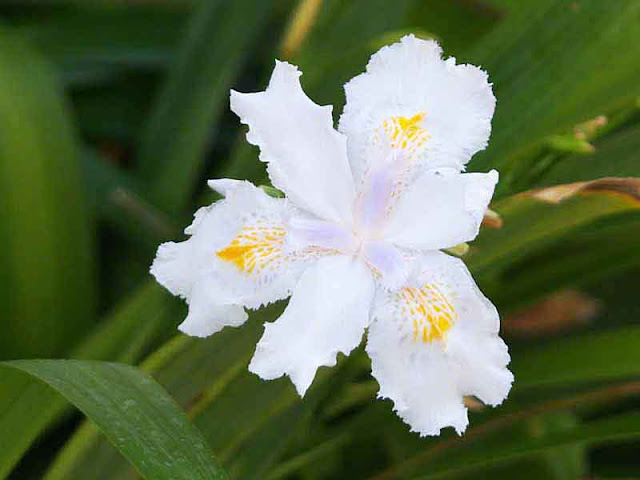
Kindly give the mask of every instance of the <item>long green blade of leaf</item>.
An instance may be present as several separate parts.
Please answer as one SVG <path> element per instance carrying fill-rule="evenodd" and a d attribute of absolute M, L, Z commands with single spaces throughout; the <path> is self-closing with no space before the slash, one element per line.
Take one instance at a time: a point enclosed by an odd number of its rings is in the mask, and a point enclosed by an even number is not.
<path fill-rule="evenodd" d="M 172 395 L 187 411 L 194 424 L 199 428 L 232 478 L 243 479 L 262 479 L 291 443 L 292 437 L 304 428 L 319 402 L 343 375 L 338 373 L 340 368 L 321 372 L 305 398 L 301 400 L 287 378 L 265 383 L 246 369 L 262 329 L 260 319 L 268 318 L 280 309 L 276 306 L 256 314 L 248 324 L 239 329 L 227 329 L 206 340 L 178 336 L 152 355 L 143 365 Z M 109 445 L 97 438 L 97 432 L 89 425 L 83 425 L 62 451 L 47 474 L 46 480 L 63 480 L 86 477 L 97 468 L 100 472 L 94 479 L 126 478 L 129 468 Z"/>
<path fill-rule="evenodd" d="M 259 337 L 260 323 L 252 323 L 239 329 L 227 329 L 205 340 L 189 338 L 183 335 L 177 336 L 151 355 L 143 364 L 143 369 L 151 373 L 189 413 L 192 419 L 202 407 L 212 402 L 228 388 L 246 368 L 253 347 Z M 71 439 L 57 457 L 45 478 L 49 480 L 64 480 L 85 477 L 91 475 L 97 480 L 125 477 L 130 468 L 110 445 L 101 439 L 93 425 L 85 423 Z M 238 415 L 232 401 L 231 408 L 224 411 L 222 415 L 210 420 L 232 423 L 234 428 L 225 428 L 224 424 L 202 424 L 200 428 L 207 437 L 206 427 L 214 432 L 209 443 L 218 455 L 221 446 L 227 445 L 229 437 L 240 430 L 248 414 Z M 264 409 L 269 403 L 265 397 L 267 391 L 262 397 L 247 397 L 243 399 L 254 403 L 256 398 L 260 398 L 260 404 Z"/>
<path fill-rule="evenodd" d="M 625 378 L 640 378 L 640 351 L 637 347 L 640 343 L 640 327 L 627 327 L 553 342 L 540 348 L 524 352 L 513 358 L 511 366 L 516 375 L 515 389 L 519 390 L 535 387 L 559 387 L 591 382 L 619 380 Z"/>
<path fill-rule="evenodd" d="M 513 281 L 501 282 L 499 287 L 492 288 L 492 299 L 510 308 L 527 304 L 563 287 L 570 286 L 587 286 L 591 283 L 601 281 L 624 271 L 640 267 L 640 252 L 637 247 L 637 240 L 640 236 L 640 213 L 634 212 L 629 214 L 606 219 L 576 232 L 571 236 L 535 253 L 519 262 L 509 268 L 509 276 Z"/>
<path fill-rule="evenodd" d="M 65 402 L 49 388 L 45 386 L 40 382 L 20 372 L 0 367 L 0 479 L 5 479 L 40 432 L 53 422 L 65 410 Z"/>
<path fill-rule="evenodd" d="M 440 478 L 457 473 L 472 471 L 489 465 L 507 462 L 549 451 L 554 448 L 575 445 L 594 445 L 611 441 L 617 441 L 640 437 L 640 413 L 631 413 L 613 416 L 602 420 L 588 422 L 573 429 L 543 436 L 539 438 L 525 438 L 519 441 L 506 441 L 500 438 L 485 441 L 480 444 L 474 443 L 471 448 L 467 448 L 440 461 L 431 464 L 422 472 L 426 474 L 411 477 L 423 480 L 434 478 Z"/>
<path fill-rule="evenodd" d="M 62 395 L 87 415 L 145 478 L 152 480 L 196 480 L 222 480 L 228 478 L 217 463 L 206 442 L 198 430 L 188 422 L 184 414 L 169 395 L 151 378 L 137 369 L 126 365 L 98 362 L 67 360 L 26 360 L 1 363 L 1 368 L 21 371 L 44 382 Z"/>
<path fill-rule="evenodd" d="M 58 63 L 68 79 L 74 80 L 78 73 L 90 66 L 103 68 L 107 66 L 145 67 L 166 66 L 172 57 L 187 16 L 185 10 L 135 6 L 135 4 L 120 7 L 116 6 L 108 9 L 62 9 L 58 12 L 40 15 L 35 14 L 19 18 L 15 23 L 18 30 L 36 44 L 51 58 Z"/>
<path fill-rule="evenodd" d="M 161 92 L 143 136 L 139 156 L 140 173 L 150 186 L 152 199 L 158 207 L 170 213 L 181 212 L 189 200 L 196 179 L 203 165 L 206 149 L 215 130 L 216 122 L 227 106 L 228 91 L 235 76 L 242 65 L 250 46 L 266 21 L 272 6 L 272 1 L 241 0 L 230 2 L 212 1 L 202 3 L 201 7 L 195 12 L 180 53 Z"/>
<path fill-rule="evenodd" d="M 581 182 L 525 192 L 500 201 L 493 207 L 503 218 L 503 227 L 496 230 L 484 229 L 473 244 L 473 248 L 466 260 L 472 269 L 478 270 L 489 269 L 494 270 L 514 262 L 529 253 L 561 238 L 569 232 L 602 218 L 623 213 L 637 211 L 640 207 L 640 180 L 632 178 L 606 178 L 588 182 Z"/>
<path fill-rule="evenodd" d="M 468 57 L 473 63 L 482 65 L 489 73 L 498 101 L 489 148 L 472 160 L 472 170 L 496 168 L 507 174 L 499 186 L 500 192 L 509 192 L 509 175 L 517 175 L 529 164 L 519 164 L 520 154 L 547 136 L 608 111 L 630 101 L 640 93 L 640 85 L 637 81 L 640 70 L 637 60 L 640 50 L 640 43 L 636 40 L 640 34 L 640 4 L 634 0 L 622 0 L 614 3 L 597 0 L 587 0 L 571 3 L 561 0 L 531 1 L 513 11 L 505 22 L 470 51 Z"/>
<path fill-rule="evenodd" d="M 135 361 L 163 327 L 168 323 L 168 305 L 166 293 L 154 282 L 144 285 L 127 299 L 111 314 L 107 316 L 93 332 L 73 349 L 70 355 L 74 358 L 126 362 Z M 15 371 L 4 369 L 0 383 L 0 474 L 0 479 L 5 478 L 28 448 L 42 431 L 66 411 L 66 402 L 40 381 Z"/>
<path fill-rule="evenodd" d="M 529 431 L 529 435 L 513 437 L 513 428 L 526 422 L 533 421 L 550 414 L 558 414 L 571 408 L 604 402 L 636 395 L 640 392 L 640 383 L 633 382 L 608 386 L 597 390 L 548 401 L 517 409 L 501 415 L 497 415 L 478 425 L 472 427 L 462 436 L 451 435 L 434 442 L 429 442 L 428 447 L 415 449 L 412 455 L 403 458 L 395 465 L 373 476 L 368 480 L 391 480 L 397 478 L 415 478 L 417 474 L 426 475 L 433 473 L 444 474 L 453 473 L 467 466 L 474 467 L 471 461 L 467 464 L 467 455 L 476 460 L 476 451 L 481 452 L 478 456 L 482 457 L 475 467 L 482 467 L 492 463 L 494 449 L 496 463 L 512 459 L 513 450 L 521 450 L 521 445 L 532 442 L 537 446 L 514 457 L 538 454 L 549 448 L 583 444 L 591 442 L 604 442 L 617 438 L 631 438 L 640 434 L 633 422 L 627 430 L 624 422 L 613 422 L 614 428 L 603 427 L 604 434 L 589 432 L 592 424 L 598 433 L 602 424 L 606 424 L 606 420 L 588 423 L 578 428 L 564 429 L 549 436 L 539 429 Z M 537 448 L 539 443 L 544 443 L 542 449 Z M 584 432 L 581 427 L 589 427 Z M 503 448 L 506 454 L 501 456 Z M 362 419 L 368 421 L 367 416 Z"/>
<path fill-rule="evenodd" d="M 83 196 L 76 141 L 60 87 L 51 66 L 27 44 L 8 31 L 0 30 L 0 251 L 0 316 L 3 320 L 3 333 L 0 337 L 0 359 L 58 355 L 78 340 L 93 320 L 94 287 L 91 254 L 92 247 L 88 214 Z"/>

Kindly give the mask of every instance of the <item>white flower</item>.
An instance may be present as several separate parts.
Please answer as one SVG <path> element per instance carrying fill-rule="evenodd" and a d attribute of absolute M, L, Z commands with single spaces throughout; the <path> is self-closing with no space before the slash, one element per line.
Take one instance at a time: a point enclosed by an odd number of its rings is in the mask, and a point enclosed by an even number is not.
<path fill-rule="evenodd" d="M 247 319 L 244 307 L 254 308 L 292 295 L 285 312 L 274 322 L 267 325 L 248 369 L 267 380 L 287 374 L 303 396 L 320 366 L 334 366 L 338 351 L 346 355 L 357 346 L 368 327 L 367 349 L 382 397 L 391 398 L 399 415 L 421 435 L 435 435 L 448 425 L 462 433 L 468 422 L 463 396 L 473 395 L 491 406 L 503 402 L 514 379 L 506 367 L 510 357 L 499 335 L 499 313 L 478 289 L 462 261 L 439 251 L 474 239 L 498 179 L 498 173 L 460 173 L 472 155 L 486 146 L 495 102 L 486 74 L 472 65 L 456 65 L 453 58 L 442 60 L 439 45 L 407 36 L 398 44 L 383 48 L 371 58 L 366 72 L 346 84 L 347 105 L 340 121 L 340 133 L 333 128 L 332 107 L 315 105 L 302 91 L 296 66 L 278 61 L 266 91 L 247 94 L 231 91 L 231 108 L 249 128 L 247 141 L 259 147 L 274 186 L 286 193 L 286 198 L 272 198 L 248 182 L 225 179 L 208 183 L 226 198 L 197 212 L 186 242 L 161 244 L 151 271 L 162 285 L 188 301 L 189 314 L 179 328 L 188 335 L 209 336 L 227 325 L 238 326 Z"/>

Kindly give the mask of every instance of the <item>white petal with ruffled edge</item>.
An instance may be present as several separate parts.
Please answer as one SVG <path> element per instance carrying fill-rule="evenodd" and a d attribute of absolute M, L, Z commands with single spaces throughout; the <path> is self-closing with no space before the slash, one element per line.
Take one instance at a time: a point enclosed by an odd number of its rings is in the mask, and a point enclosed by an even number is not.
<path fill-rule="evenodd" d="M 405 147 L 412 150 L 419 149 L 419 162 L 429 168 L 450 167 L 460 171 L 473 155 L 486 147 L 490 132 L 495 100 L 485 72 L 473 65 L 456 65 L 455 58 L 442 59 L 442 50 L 436 42 L 418 39 L 411 35 L 405 37 L 398 43 L 384 47 L 371 57 L 365 73 L 355 77 L 345 85 L 347 102 L 338 129 L 348 136 L 349 157 L 356 182 L 364 176 L 370 156 L 369 148 L 383 132 L 399 134 L 398 139 L 407 140 Z M 399 119 L 412 120 L 412 133 L 401 132 Z"/>
<path fill-rule="evenodd" d="M 396 204 L 392 209 L 385 233 L 385 239 L 402 247 L 426 250 L 434 250 L 448 248 L 472 240 L 477 236 L 482 220 L 492 196 L 498 180 L 498 172 L 494 170 L 486 174 L 427 171 L 414 181 L 400 196 Z"/>
<path fill-rule="evenodd" d="M 212 187 L 222 191 L 227 195 L 224 199 L 197 211 L 193 223 L 184 231 L 191 236 L 188 240 L 179 243 L 167 242 L 159 247 L 151 272 L 161 284 L 173 293 L 186 299 L 189 304 L 189 314 L 182 329 L 191 335 L 206 336 L 216 332 L 226 325 L 238 326 L 247 318 L 241 306 L 254 308 L 289 296 L 305 265 L 314 260 L 300 255 L 290 258 L 285 251 L 286 221 L 297 212 L 285 200 L 272 198 L 248 182 L 224 179 L 213 183 Z"/>
<path fill-rule="evenodd" d="M 260 159 L 268 164 L 268 171 L 274 186 L 282 190 L 294 204 L 326 220 L 348 224 L 352 221 L 352 206 L 355 192 L 347 155 L 345 137 L 333 128 L 332 107 L 317 105 L 307 97 L 301 87 L 299 77 L 301 73 L 296 67 L 285 62 L 277 62 L 268 87 L 264 92 L 247 94 L 231 91 L 231 108 L 249 128 L 247 140 L 261 149 Z"/>
<path fill-rule="evenodd" d="M 466 409 L 463 403 L 464 396 L 473 395 L 489 405 L 497 405 L 505 399 L 511 387 L 513 376 L 506 367 L 510 360 L 506 346 L 498 335 L 499 320 L 497 311 L 478 289 L 462 261 L 439 252 L 431 252 L 421 258 L 415 274 L 403 291 L 385 293 L 377 301 L 369 331 L 367 349 L 372 361 L 372 373 L 380 385 L 379 396 L 393 400 L 395 409 L 401 418 L 422 435 L 438 435 L 443 427 L 452 426 L 459 433 L 464 431 L 468 422 Z"/>
<path fill-rule="evenodd" d="M 449 368 L 447 360 L 441 349 L 433 345 L 424 346 L 407 340 L 401 336 L 399 331 L 390 319 L 375 319 L 369 329 L 367 347 L 367 351 L 372 361 L 372 374 L 380 384 L 379 397 L 393 399 L 395 411 L 412 429 L 422 435 L 438 435 L 443 427 L 452 426 L 459 433 L 464 431 L 468 423 L 467 412 Z"/>
<path fill-rule="evenodd" d="M 347 256 L 340 255 L 323 258 L 305 272 L 296 286 L 288 306 L 284 312 L 275 322 L 265 325 L 265 330 L 248 369 L 264 379 L 274 379 L 286 374 L 290 377 L 300 395 L 304 394 L 313 380 L 318 367 L 335 365 L 338 352 L 348 355 L 360 342 L 363 333 L 369 321 L 369 313 L 374 292 L 374 283 L 370 271 L 361 261 Z"/>
<path fill-rule="evenodd" d="M 187 301 L 189 307 L 187 316 L 178 328 L 182 332 L 190 336 L 199 337 L 207 337 L 216 333 L 226 326 L 237 327 L 241 325 L 247 320 L 248 316 L 243 307 L 239 305 L 217 303 L 220 299 L 211 293 L 221 288 L 215 279 L 205 276 L 195 284 Z"/>

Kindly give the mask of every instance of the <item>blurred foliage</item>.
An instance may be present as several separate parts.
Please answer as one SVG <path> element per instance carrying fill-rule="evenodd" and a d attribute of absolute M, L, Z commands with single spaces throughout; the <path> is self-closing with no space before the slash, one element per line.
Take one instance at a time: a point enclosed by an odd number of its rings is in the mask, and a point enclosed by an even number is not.
<path fill-rule="evenodd" d="M 6 0 L 0 4 L 0 311 L 0 478 L 62 480 L 85 478 L 102 480 L 146 478 L 320 479 L 616 479 L 640 478 L 640 411 L 640 343 L 638 290 L 640 214 L 640 2 L 588 0 L 246 0 L 230 1 Z M 254 314 L 246 325 L 203 340 L 173 334 L 185 308 L 148 278 L 148 268 L 158 242 L 178 238 L 195 208 L 214 198 L 204 187 L 208 177 L 229 176 L 267 183 L 265 173 L 236 118 L 228 110 L 228 89 L 263 90 L 275 58 L 287 59 L 302 67 L 304 88 L 318 103 L 333 104 L 336 117 L 344 102 L 342 84 L 365 67 L 369 54 L 409 32 L 438 39 L 447 53 L 488 70 L 498 101 L 490 147 L 471 161 L 470 170 L 500 169 L 501 181 L 493 209 L 499 216 L 488 222 L 464 258 L 483 289 L 502 311 L 516 379 L 511 397 L 497 410 L 471 405 L 471 427 L 462 438 L 448 432 L 437 438 L 419 439 L 393 414 L 390 402 L 374 401 L 377 388 L 361 349 L 330 370 L 322 368 L 306 399 L 300 400 L 287 379 L 264 383 L 245 369 L 264 322 L 276 318 L 284 305 L 277 304 Z M 575 321 L 587 305 L 597 305 L 583 321 Z M 90 418 L 83 422 L 68 400 Z M 187 412 L 184 419 L 171 397 Z M 35 358 L 79 359 L 40 361 Z"/>

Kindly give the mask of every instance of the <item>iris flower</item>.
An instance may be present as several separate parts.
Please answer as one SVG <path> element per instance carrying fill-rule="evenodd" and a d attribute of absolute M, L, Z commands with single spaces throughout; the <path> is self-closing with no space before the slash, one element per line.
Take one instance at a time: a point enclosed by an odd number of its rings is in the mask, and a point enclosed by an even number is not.
<path fill-rule="evenodd" d="M 246 140 L 260 148 L 260 160 L 266 163 L 273 186 L 285 193 L 285 198 L 275 198 L 246 181 L 223 179 L 210 181 L 209 186 L 225 198 L 196 212 L 193 224 L 185 230 L 191 238 L 180 243 L 169 242 L 160 246 L 150 272 L 171 292 L 186 299 L 190 311 L 179 329 L 188 335 L 205 337 L 227 326 L 239 326 L 248 318 L 245 310 L 290 297 L 288 305 L 278 320 L 267 324 L 248 369 L 266 380 L 288 375 L 302 397 L 320 366 L 334 366 L 338 352 L 349 355 L 368 329 L 366 349 L 372 361 L 372 373 L 380 385 L 379 396 L 391 399 L 399 416 L 420 435 L 436 435 L 447 425 L 462 433 L 468 424 L 464 396 L 474 396 L 490 406 L 503 402 L 514 379 L 506 367 L 510 359 L 506 345 L 499 337 L 499 312 L 477 287 L 463 262 L 441 251 L 475 239 L 498 179 L 498 173 L 461 173 L 472 155 L 487 146 L 495 100 L 486 73 L 473 65 L 457 65 L 454 58 L 443 59 L 439 44 L 409 36 L 373 54 L 365 72 L 346 83 L 346 105 L 337 130 L 333 126 L 332 107 L 315 105 L 302 91 L 297 66 L 277 61 L 266 91 L 255 93 L 231 92 L 231 108 L 249 128 Z"/>

